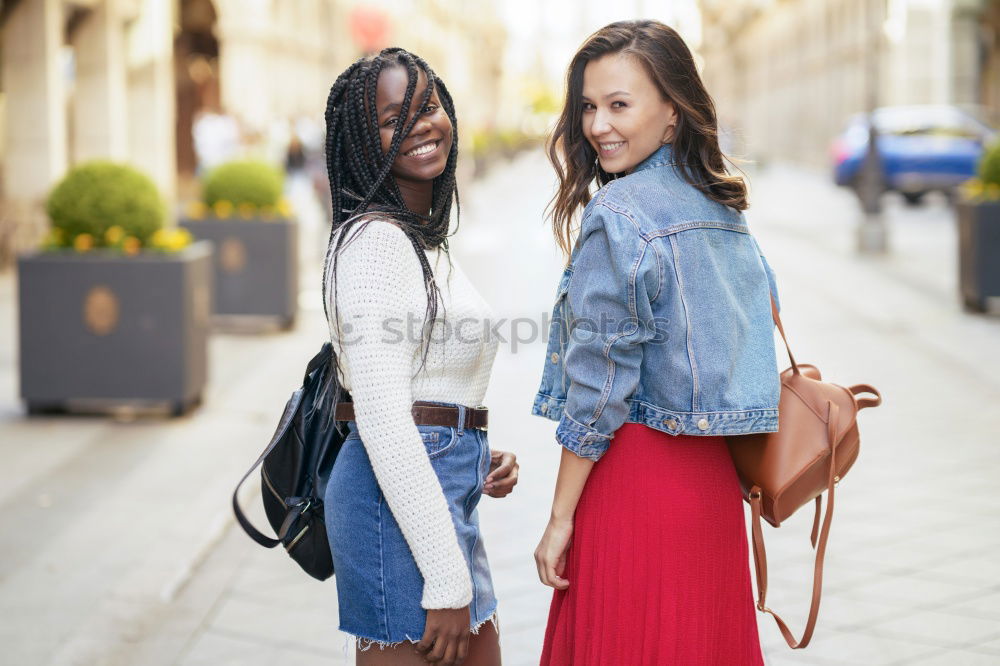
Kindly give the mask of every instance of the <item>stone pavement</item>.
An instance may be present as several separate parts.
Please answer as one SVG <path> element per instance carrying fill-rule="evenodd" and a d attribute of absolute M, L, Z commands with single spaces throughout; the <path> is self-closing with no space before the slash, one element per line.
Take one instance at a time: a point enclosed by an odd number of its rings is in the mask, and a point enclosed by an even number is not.
<path fill-rule="evenodd" d="M 752 225 L 779 278 L 786 329 L 798 359 L 819 365 L 827 377 L 844 384 L 870 382 L 883 390 L 885 405 L 862 413 L 862 454 L 838 490 L 819 624 L 812 643 L 805 651 L 789 651 L 769 617 L 757 615 L 767 664 L 1000 664 L 1000 502 L 992 486 L 1000 471 L 1000 320 L 962 313 L 955 291 L 955 247 L 952 217 L 940 200 L 914 210 L 892 202 L 888 213 L 895 253 L 884 259 L 860 259 L 852 251 L 855 201 L 827 184 L 825 175 L 775 166 L 754 176 Z M 23 418 L 16 397 L 13 279 L 5 274 L 0 280 L 0 450 L 10 478 L 0 493 L 0 604 L 5 664 L 351 664 L 354 658 L 337 626 L 335 583 L 311 581 L 282 553 L 260 549 L 231 524 L 227 502 L 232 486 L 263 445 L 305 362 L 325 334 L 317 289 L 302 291 L 303 317 L 296 331 L 259 337 L 214 336 L 210 390 L 202 410 L 182 419 Z M 554 424 L 527 415 L 545 351 L 537 339 L 501 346 L 486 402 L 492 410 L 491 445 L 516 451 L 523 467 L 518 490 L 506 500 L 483 499 L 481 517 L 498 593 L 505 664 L 537 664 L 550 593 L 537 582 L 531 553 L 546 520 L 559 451 L 552 441 Z M 526 340 L 549 307 L 561 264 L 539 214 L 550 192 L 551 174 L 538 155 L 525 155 L 463 192 L 462 230 L 453 243 L 455 254 L 500 317 L 523 318 L 509 328 Z M 765 527 L 770 567 L 769 603 L 799 632 L 805 617 L 812 573 L 807 510 L 777 529 Z"/>

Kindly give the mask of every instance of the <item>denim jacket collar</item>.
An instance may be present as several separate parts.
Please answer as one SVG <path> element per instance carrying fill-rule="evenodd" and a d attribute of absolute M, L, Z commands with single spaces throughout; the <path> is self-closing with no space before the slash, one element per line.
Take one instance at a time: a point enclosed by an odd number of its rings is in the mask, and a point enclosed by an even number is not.
<path fill-rule="evenodd" d="M 633 173 L 641 171 L 650 168 L 673 163 L 672 143 L 667 143 L 662 145 L 648 157 L 641 162 L 634 168 Z"/>

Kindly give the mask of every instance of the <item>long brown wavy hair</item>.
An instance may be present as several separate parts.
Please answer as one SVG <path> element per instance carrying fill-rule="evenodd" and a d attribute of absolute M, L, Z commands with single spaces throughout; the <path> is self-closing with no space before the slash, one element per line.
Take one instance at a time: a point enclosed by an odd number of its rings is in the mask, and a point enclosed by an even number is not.
<path fill-rule="evenodd" d="M 582 133 L 582 96 L 585 66 L 591 61 L 615 53 L 628 54 L 641 64 L 665 100 L 673 104 L 677 114 L 677 123 L 671 140 L 674 159 L 686 181 L 712 199 L 737 210 L 745 210 L 748 206 L 746 184 L 741 176 L 728 173 L 719 144 L 715 106 L 698 73 L 692 54 L 678 32 L 662 23 L 651 20 L 614 22 L 592 34 L 573 57 L 568 70 L 565 105 L 547 145 L 548 156 L 558 175 L 559 187 L 548 207 L 556 241 L 567 256 L 571 253 L 574 232 L 573 225 L 576 213 L 591 200 L 591 183 L 603 186 L 617 175 L 604 172 L 597 162 L 597 154 Z"/>

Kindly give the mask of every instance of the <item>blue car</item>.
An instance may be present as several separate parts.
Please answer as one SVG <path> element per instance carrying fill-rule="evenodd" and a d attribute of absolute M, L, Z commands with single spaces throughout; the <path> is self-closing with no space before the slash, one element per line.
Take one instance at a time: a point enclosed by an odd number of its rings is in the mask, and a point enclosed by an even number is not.
<path fill-rule="evenodd" d="M 950 195 L 956 186 L 974 176 L 985 145 L 996 139 L 997 132 L 960 108 L 944 105 L 878 107 L 873 114 L 878 135 L 877 146 L 882 165 L 884 190 L 900 192 L 908 203 L 915 204 L 929 191 L 938 190 Z M 853 115 L 843 132 L 834 140 L 831 150 L 834 166 L 834 177 L 837 185 L 857 187 L 860 168 L 868 149 L 869 129 L 867 113 Z"/>

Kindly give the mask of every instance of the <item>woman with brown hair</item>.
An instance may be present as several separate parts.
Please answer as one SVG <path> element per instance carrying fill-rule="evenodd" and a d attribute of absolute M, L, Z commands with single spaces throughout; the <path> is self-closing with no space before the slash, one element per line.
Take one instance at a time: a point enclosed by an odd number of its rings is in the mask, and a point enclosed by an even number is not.
<path fill-rule="evenodd" d="M 551 210 L 555 237 L 570 258 L 557 290 L 543 374 L 532 412 L 559 422 L 555 437 L 563 448 L 550 521 L 535 553 L 540 580 L 555 588 L 541 663 L 557 665 L 724 664 L 728 666 L 762 664 L 749 572 L 747 543 L 740 487 L 724 436 L 776 431 L 779 389 L 770 301 L 777 296 L 774 277 L 741 212 L 748 206 L 745 182 L 727 172 L 718 143 L 716 113 L 687 47 L 675 30 L 653 20 L 613 23 L 590 36 L 570 63 L 566 104 L 550 142 L 549 153 L 560 182 Z"/>

